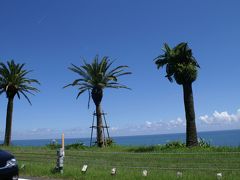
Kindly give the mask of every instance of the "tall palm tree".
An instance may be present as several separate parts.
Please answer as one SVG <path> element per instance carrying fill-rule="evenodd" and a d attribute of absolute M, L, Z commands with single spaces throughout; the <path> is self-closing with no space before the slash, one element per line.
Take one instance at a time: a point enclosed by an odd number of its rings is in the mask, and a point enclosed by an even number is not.
<path fill-rule="evenodd" d="M 103 126 L 102 119 L 101 103 L 103 96 L 103 90 L 106 88 L 124 88 L 129 89 L 127 86 L 119 84 L 118 81 L 118 77 L 132 73 L 128 72 L 124 72 L 125 68 L 128 68 L 128 66 L 119 66 L 112 69 L 110 69 L 112 65 L 113 61 L 109 61 L 111 60 L 109 58 L 105 56 L 99 61 L 99 57 L 97 56 L 96 55 L 91 64 L 87 63 L 84 60 L 84 64 L 81 66 L 72 65 L 69 69 L 80 76 L 80 78 L 75 80 L 70 84 L 69 84 L 64 87 L 73 86 L 77 86 L 79 91 L 77 98 L 83 93 L 88 90 L 89 95 L 89 99 L 90 101 L 90 95 L 96 107 L 97 125 L 97 143 L 98 147 L 103 147 L 104 145 L 102 126 Z"/>
<path fill-rule="evenodd" d="M 6 65 L 4 63 L 0 63 L 0 94 L 4 93 L 5 92 L 8 99 L 7 109 L 6 122 L 5 136 L 4 143 L 5 145 L 9 146 L 11 142 L 12 121 L 13 105 L 15 95 L 17 95 L 20 100 L 20 95 L 23 95 L 31 105 L 31 102 L 26 93 L 33 94 L 33 92 L 38 92 L 39 90 L 30 84 L 35 83 L 40 84 L 37 80 L 26 77 L 31 71 L 26 71 L 28 70 L 23 69 L 25 64 L 16 64 L 13 59 L 12 61 L 8 61 Z"/>
<path fill-rule="evenodd" d="M 178 84 L 183 86 L 184 102 L 185 107 L 186 125 L 186 145 L 189 147 L 198 145 L 197 136 L 196 126 L 195 121 L 194 100 L 193 99 L 192 84 L 197 78 L 198 73 L 197 68 L 201 68 L 192 54 L 192 50 L 189 48 L 187 43 L 182 42 L 175 47 L 171 48 L 165 43 L 163 49 L 164 53 L 156 58 L 155 57 L 155 62 L 158 68 L 158 69 L 166 66 L 166 76 L 172 83 L 173 77 Z"/>

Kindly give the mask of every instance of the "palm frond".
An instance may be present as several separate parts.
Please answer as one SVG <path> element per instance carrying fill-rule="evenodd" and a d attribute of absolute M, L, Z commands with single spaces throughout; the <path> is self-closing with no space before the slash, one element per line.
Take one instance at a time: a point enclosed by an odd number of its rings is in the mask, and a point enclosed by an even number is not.
<path fill-rule="evenodd" d="M 188 44 L 184 42 L 180 43 L 176 46 L 174 48 L 170 48 L 170 46 L 169 45 L 165 43 L 163 49 L 163 54 L 160 55 L 154 59 L 158 69 L 163 67 L 166 66 L 166 76 L 169 80 L 171 83 L 173 80 L 173 75 L 176 81 L 176 76 L 181 74 L 183 76 L 184 73 L 179 73 L 181 69 L 180 67 L 184 66 L 193 65 L 194 68 L 200 68 L 200 67 L 196 60 L 193 56 L 192 51 L 188 46 Z M 186 73 L 194 73 L 197 71 L 190 71 L 190 70 Z M 191 76 L 189 76 L 185 74 L 186 76 L 184 77 L 189 77 Z M 193 80 L 194 82 L 194 78 L 189 78 Z M 192 76 L 192 77 L 196 77 L 197 76 Z"/>
<path fill-rule="evenodd" d="M 9 60 L 6 64 L 2 63 L 0 63 L 0 91 L 1 93 L 5 92 L 7 95 L 7 97 L 12 96 L 13 98 L 16 94 L 20 100 L 20 94 L 22 94 L 27 100 L 31 105 L 31 103 L 29 99 L 26 94 L 26 93 L 34 95 L 33 91 L 34 92 L 39 92 L 39 91 L 36 87 L 31 86 L 33 83 L 40 84 L 38 80 L 29 78 L 27 76 L 32 70 L 29 71 L 24 69 L 25 65 L 23 62 L 23 64 L 15 63 L 14 60 Z"/>
<path fill-rule="evenodd" d="M 87 90 L 87 89 L 87 88 L 80 91 L 79 92 L 76 98 L 77 100 L 79 96 Z"/>
<path fill-rule="evenodd" d="M 116 82 L 111 82 L 107 84 L 106 87 L 111 88 L 122 88 L 131 90 L 132 89 L 127 87 L 127 86 L 120 84 Z"/>
<path fill-rule="evenodd" d="M 75 86 L 79 87 L 79 91 L 77 97 L 78 97 L 87 90 L 88 90 L 89 96 L 90 99 L 90 93 L 94 88 L 98 88 L 102 89 L 107 88 L 124 88 L 128 89 L 128 87 L 117 83 L 118 77 L 125 75 L 131 74 L 131 72 L 126 72 L 125 69 L 129 67 L 124 65 L 122 66 L 118 66 L 112 69 L 110 69 L 113 63 L 107 56 L 105 56 L 100 60 L 98 55 L 96 55 L 93 60 L 92 63 L 87 63 L 84 59 L 83 61 L 83 65 L 79 66 L 73 65 L 73 63 L 69 69 L 74 72 L 78 74 L 79 78 L 75 80 L 71 83 L 63 87 L 65 88 L 71 86 Z M 89 103 L 88 101 L 88 105 L 89 107 Z M 113 84 L 110 83 L 115 83 Z"/>
<path fill-rule="evenodd" d="M 168 63 L 168 60 L 166 59 L 162 59 L 162 57 L 158 57 L 160 58 L 156 58 L 155 64 L 156 64 L 158 69 L 163 67 L 164 66 Z"/>
<path fill-rule="evenodd" d="M 110 75 L 114 73 L 116 71 L 120 69 L 127 68 L 129 67 L 125 65 L 123 66 L 119 66 L 113 69 L 109 72 L 107 73 Z"/>
<path fill-rule="evenodd" d="M 30 100 L 26 94 L 25 95 L 24 91 L 20 90 L 19 92 L 26 98 L 30 105 L 32 105 L 31 101 Z"/>

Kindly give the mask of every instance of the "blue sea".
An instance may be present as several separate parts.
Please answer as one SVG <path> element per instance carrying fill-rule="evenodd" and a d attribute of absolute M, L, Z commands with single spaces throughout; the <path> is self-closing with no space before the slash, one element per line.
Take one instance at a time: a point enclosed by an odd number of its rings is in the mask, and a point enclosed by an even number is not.
<path fill-rule="evenodd" d="M 115 143 L 119 145 L 130 145 L 134 146 L 141 145 L 152 145 L 165 144 L 171 141 L 180 141 L 185 142 L 185 133 L 179 133 L 175 134 L 170 134 L 148 135 L 130 136 L 112 137 Z M 201 137 L 212 145 L 217 146 L 240 146 L 240 130 L 228 130 L 226 131 L 221 131 L 203 132 L 199 132 L 198 135 L 199 139 Z M 18 146 L 44 146 L 48 144 L 53 140 L 51 139 L 34 139 L 32 140 L 14 140 L 13 139 L 12 144 Z M 65 144 L 69 144 L 81 142 L 89 146 L 90 142 L 90 138 L 68 138 L 70 139 L 65 139 Z M 61 139 L 56 139 L 57 143 L 61 143 Z M 2 143 L 1 140 L 0 143 Z"/>

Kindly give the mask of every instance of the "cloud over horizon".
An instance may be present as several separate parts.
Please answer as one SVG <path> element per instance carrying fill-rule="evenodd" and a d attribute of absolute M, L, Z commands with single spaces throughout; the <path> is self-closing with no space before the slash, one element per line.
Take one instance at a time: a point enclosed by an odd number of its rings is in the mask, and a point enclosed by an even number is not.
<path fill-rule="evenodd" d="M 112 133 L 116 134 L 117 135 L 123 135 L 144 134 L 161 134 L 174 133 L 185 132 L 186 124 L 186 120 L 179 117 L 174 120 L 162 121 L 163 120 L 157 121 L 152 121 L 148 120 L 140 124 L 136 125 L 132 125 L 125 127 L 114 127 Z M 200 131 L 211 131 L 222 130 L 235 129 L 240 128 L 240 110 L 239 108 L 235 114 L 230 114 L 229 112 L 225 111 L 220 112 L 216 110 L 217 111 L 214 111 L 212 115 L 203 115 L 198 118 L 196 118 L 197 130 Z"/>
<path fill-rule="evenodd" d="M 205 115 L 199 117 L 199 118 L 203 124 L 204 123 L 210 125 L 225 124 L 229 124 L 236 123 L 240 122 L 240 109 L 238 109 L 236 113 L 237 114 L 230 114 L 226 111 L 221 112 L 215 111 L 214 112 L 211 116 Z"/>
<path fill-rule="evenodd" d="M 174 133 L 185 132 L 186 126 L 186 120 L 179 117 L 178 118 L 166 121 L 161 120 L 155 121 L 147 120 L 143 122 L 139 122 L 139 124 L 134 124 L 119 126 L 112 126 L 109 130 L 111 136 L 138 135 L 163 134 Z M 66 129 L 50 128 L 45 128 L 37 128 L 21 130 L 17 129 L 13 130 L 13 139 L 44 139 L 59 138 L 64 131 L 64 133 L 66 138 L 83 137 L 90 137 L 90 129 L 86 127 L 75 127 Z M 221 112 L 216 110 L 210 115 L 203 115 L 196 119 L 197 129 L 199 131 L 205 131 L 235 129 L 240 128 L 240 108 L 236 112 L 232 114 L 226 111 Z M 0 131 L 0 139 L 4 139 L 4 132 L 5 132 L 2 128 Z"/>
<path fill-rule="evenodd" d="M 157 121 L 152 121 L 148 120 L 139 124 L 135 124 L 127 125 L 123 127 L 114 127 L 110 129 L 110 133 L 116 135 L 114 136 L 121 135 L 135 135 L 160 134 L 164 134 L 178 132 L 183 132 L 185 129 L 186 124 L 184 120 L 179 117 L 177 119 L 168 121 L 161 121 L 163 120 Z"/>

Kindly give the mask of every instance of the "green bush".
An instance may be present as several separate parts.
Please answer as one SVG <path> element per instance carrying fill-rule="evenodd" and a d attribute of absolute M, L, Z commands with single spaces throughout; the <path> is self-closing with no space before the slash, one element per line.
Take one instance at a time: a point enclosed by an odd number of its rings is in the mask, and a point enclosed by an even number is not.
<path fill-rule="evenodd" d="M 210 142 L 205 140 L 205 139 L 200 137 L 198 140 L 198 143 L 200 147 L 211 147 L 211 146 Z"/>
<path fill-rule="evenodd" d="M 59 144 L 58 143 L 56 140 L 51 140 L 49 144 L 46 145 L 46 147 L 52 150 L 61 148 L 61 145 Z"/>
<path fill-rule="evenodd" d="M 174 141 L 170 142 L 169 141 L 166 145 L 165 143 L 165 148 L 169 149 L 170 148 L 179 148 L 186 147 L 186 146 L 183 142 L 179 141 Z"/>
<path fill-rule="evenodd" d="M 114 138 L 107 138 L 106 141 L 107 146 L 112 146 L 116 144 L 114 140 L 112 139 Z"/>
<path fill-rule="evenodd" d="M 68 150 L 74 150 L 85 149 L 88 147 L 83 144 L 85 143 L 79 142 L 71 144 L 65 146 L 65 149 Z"/>

